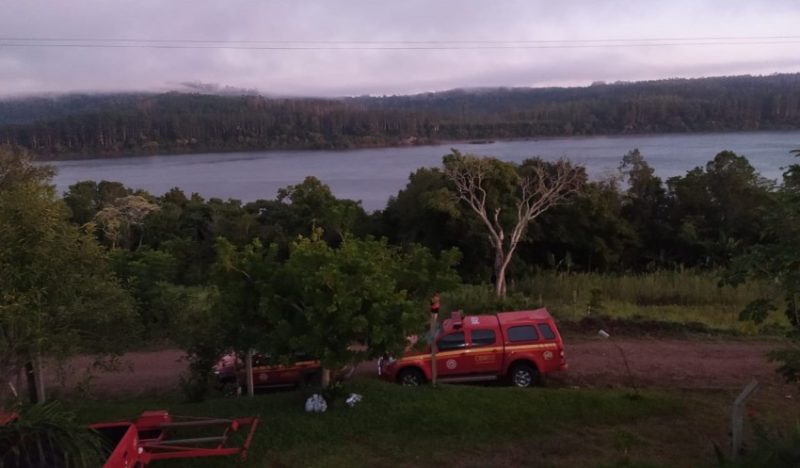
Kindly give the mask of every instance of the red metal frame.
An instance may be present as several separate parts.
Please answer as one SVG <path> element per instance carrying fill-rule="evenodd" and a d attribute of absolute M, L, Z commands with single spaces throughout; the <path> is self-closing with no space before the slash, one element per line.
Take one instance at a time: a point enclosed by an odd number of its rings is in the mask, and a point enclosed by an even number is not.
<path fill-rule="evenodd" d="M 120 438 L 106 462 L 103 468 L 115 468 L 123 466 L 144 466 L 154 461 L 172 459 L 239 455 L 241 460 L 246 460 L 247 452 L 260 419 L 256 417 L 247 417 L 230 419 L 180 416 L 170 415 L 166 410 L 144 411 L 134 422 L 104 423 L 92 424 L 92 428 L 99 431 L 123 431 L 125 435 Z M 216 426 L 225 426 L 220 435 L 206 435 L 199 437 L 195 434 L 191 437 L 167 439 L 167 436 L 174 436 L 185 430 L 207 429 Z M 246 426 L 250 427 L 243 443 L 239 446 L 227 446 L 231 434 Z"/>
<path fill-rule="evenodd" d="M 139 431 L 140 445 L 143 449 L 143 461 L 147 463 L 158 460 L 199 457 L 240 455 L 241 460 L 245 460 L 252 438 L 260 420 L 258 417 L 247 417 L 228 419 L 169 415 L 167 411 L 146 411 L 134 423 Z M 193 437 L 180 439 L 165 439 L 166 435 L 171 435 L 185 429 L 205 428 L 222 425 L 226 427 L 220 436 Z M 242 445 L 237 447 L 226 446 L 230 435 L 244 426 L 250 426 L 248 433 Z M 215 442 L 212 446 L 203 446 Z"/>
<path fill-rule="evenodd" d="M 10 423 L 17 419 L 18 415 L 16 412 L 12 412 L 6 413 L 0 412 L 0 426 L 2 426 Z"/>

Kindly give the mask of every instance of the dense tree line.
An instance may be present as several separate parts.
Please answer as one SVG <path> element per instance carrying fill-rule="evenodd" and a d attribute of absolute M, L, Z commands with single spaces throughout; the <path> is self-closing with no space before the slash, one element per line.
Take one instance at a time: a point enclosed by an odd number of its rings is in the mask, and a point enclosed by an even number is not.
<path fill-rule="evenodd" d="M 196 194 L 188 196 L 177 187 L 160 196 L 133 190 L 115 182 L 78 182 L 63 195 L 77 225 L 91 225 L 98 240 L 112 251 L 112 263 L 142 306 L 144 321 L 155 331 L 170 315 L 169 307 L 159 304 L 162 285 L 169 283 L 192 287 L 206 284 L 218 259 L 217 239 L 222 238 L 239 250 L 255 240 L 274 247 L 279 258 L 286 258 L 293 240 L 320 230 L 323 241 L 335 247 L 349 236 L 386 238 L 391 245 L 404 249 L 424 248 L 436 256 L 455 248 L 460 252 L 459 275 L 467 282 L 494 282 L 495 251 L 488 241 L 485 225 L 467 204 L 459 201 L 445 168 L 461 155 L 449 155 L 443 168 L 420 168 L 410 176 L 407 186 L 389 201 L 385 209 L 368 215 L 357 202 L 335 198 L 329 188 L 313 177 L 281 190 L 277 199 L 244 203 L 238 200 L 205 199 Z M 510 283 L 541 270 L 625 273 L 681 268 L 719 269 L 767 240 L 770 215 L 782 201 L 782 193 L 794 184 L 790 169 L 783 184 L 763 179 L 742 155 L 722 151 L 706 164 L 664 181 L 656 176 L 643 155 L 635 149 L 622 157 L 618 175 L 602 180 L 586 180 L 576 194 L 539 215 L 521 237 L 508 271 Z M 556 164 L 532 160 L 519 165 L 492 160 L 494 170 L 503 174 L 504 182 L 493 190 L 505 217 L 515 212 L 512 198 L 514 171 L 528 171 L 538 163 L 553 168 Z"/>
<path fill-rule="evenodd" d="M 190 94 L 69 96 L 58 98 L 33 98 L 0 102 L 0 141 L 28 148 L 37 154 L 50 156 L 251 150 L 298 148 L 345 148 L 429 143 L 444 140 L 634 133 L 783 129 L 800 128 L 800 74 L 757 77 L 748 76 L 591 85 L 583 88 L 524 88 L 463 90 L 407 96 L 364 97 L 340 99 L 270 98 L 255 95 L 225 96 Z"/>
<path fill-rule="evenodd" d="M 186 384 L 193 388 L 207 388 L 210 364 L 226 349 L 261 348 L 281 357 L 301 349 L 313 349 L 329 367 L 402 346 L 404 334 L 424 324 L 425 301 L 433 293 L 462 283 L 495 283 L 497 245 L 487 241 L 487 224 L 460 195 L 453 169 L 460 164 L 488 168 L 492 181 L 486 192 L 497 227 L 515 227 L 514 214 L 529 175 L 569 170 L 579 181 L 559 201 L 529 220 L 507 268 L 508 285 L 542 270 L 625 273 L 684 268 L 730 271 L 725 280 L 734 284 L 752 277 L 771 279 L 786 290 L 784 302 L 769 297 L 748 309 L 742 317 L 759 321 L 782 303 L 791 323 L 799 328 L 797 300 L 798 164 L 787 168 L 782 182 L 764 180 L 744 157 L 727 151 L 715 155 L 708 163 L 665 181 L 655 176 L 644 155 L 635 149 L 622 157 L 618 175 L 601 180 L 585 180 L 583 169 L 564 162 L 524 161 L 521 165 L 455 153 L 444 157 L 442 167 L 419 168 L 384 210 L 369 214 L 357 202 L 335 198 L 329 188 L 313 177 L 279 191 L 278 199 L 249 202 L 186 195 L 178 187 L 158 196 L 108 181 L 75 183 L 59 198 L 48 184 L 50 173 L 7 148 L 0 151 L 0 303 L 0 362 L 6 369 L 38 360 L 40 355 L 120 348 L 120 336 L 171 339 L 191 353 L 195 380 Z M 367 343 L 369 352 L 353 352 L 345 346 L 353 341 Z M 334 328 L 342 339 L 324 338 Z"/>

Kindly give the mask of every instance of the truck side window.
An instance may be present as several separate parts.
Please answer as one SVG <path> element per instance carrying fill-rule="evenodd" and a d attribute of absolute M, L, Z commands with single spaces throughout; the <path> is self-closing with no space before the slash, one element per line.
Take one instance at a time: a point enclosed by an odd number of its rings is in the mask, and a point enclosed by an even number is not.
<path fill-rule="evenodd" d="M 472 346 L 485 346 L 494 344 L 496 340 L 496 336 L 494 330 L 481 330 L 477 329 L 471 331 Z"/>
<path fill-rule="evenodd" d="M 549 325 L 549 324 L 544 323 L 538 325 L 539 330 L 544 338 L 544 339 L 548 340 L 552 340 L 555 339 L 555 335 L 552 329 Z"/>
<path fill-rule="evenodd" d="M 507 333 L 508 338 L 510 342 L 532 341 L 536 341 L 539 339 L 538 334 L 534 326 L 530 325 L 523 326 L 516 326 L 508 328 Z"/>
<path fill-rule="evenodd" d="M 452 333 L 441 338 L 439 340 L 437 343 L 437 348 L 440 350 L 445 350 L 462 348 L 466 346 L 464 332 L 458 332 L 456 333 Z"/>

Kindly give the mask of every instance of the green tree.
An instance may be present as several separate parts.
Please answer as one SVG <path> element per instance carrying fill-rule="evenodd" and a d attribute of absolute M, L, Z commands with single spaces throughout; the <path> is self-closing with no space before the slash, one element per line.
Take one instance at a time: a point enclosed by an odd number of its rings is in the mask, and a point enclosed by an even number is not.
<path fill-rule="evenodd" d="M 374 215 L 375 233 L 379 236 L 387 237 L 391 243 L 403 246 L 413 244 L 420 244 L 438 253 L 451 248 L 457 248 L 460 252 L 463 260 L 459 266 L 459 271 L 464 278 L 471 281 L 479 281 L 491 275 L 490 261 L 492 253 L 486 239 L 483 226 L 479 219 L 471 213 L 467 207 L 453 202 L 452 193 L 448 187 L 448 180 L 440 168 L 421 168 L 410 174 L 408 184 L 395 196 L 390 198 L 385 210 Z"/>
<path fill-rule="evenodd" d="M 740 313 L 740 319 L 753 321 L 757 323 L 763 322 L 771 312 L 782 309 L 793 328 L 792 337 L 800 341 L 800 194 L 793 185 L 793 177 L 800 169 L 800 164 L 792 164 L 784 174 L 784 183 L 776 197 L 776 202 L 766 215 L 762 241 L 734 259 L 724 278 L 728 283 L 739 284 L 749 279 L 762 279 L 778 285 L 784 294 L 782 298 L 767 297 L 756 300 Z M 800 345 L 796 344 L 792 347 L 774 352 L 771 357 L 783 363 L 779 370 L 789 381 L 800 381 Z"/>
<path fill-rule="evenodd" d="M 741 252 L 747 247 L 758 243 L 764 228 L 764 217 L 771 207 L 773 184 L 761 177 L 745 158 L 729 151 L 722 151 L 704 167 L 695 168 L 682 177 L 672 177 L 667 182 L 670 200 L 670 221 L 677 232 L 678 246 L 678 257 L 684 264 L 725 265 L 731 257 Z"/>
<path fill-rule="evenodd" d="M 262 348 L 269 349 L 276 355 L 285 355 L 290 352 L 303 351 L 319 357 L 325 370 L 322 384 L 327 384 L 330 370 L 380 356 L 386 352 L 396 352 L 403 349 L 407 335 L 423 329 L 427 315 L 427 308 L 416 305 L 399 283 L 397 277 L 398 270 L 403 268 L 402 254 L 388 246 L 385 241 L 369 239 L 361 240 L 346 235 L 338 248 L 333 248 L 322 240 L 318 232 L 310 238 L 301 238 L 292 245 L 290 256 L 274 279 L 274 293 L 267 310 L 274 328 L 266 335 Z M 432 275 L 450 282 L 452 274 Z M 441 271 L 437 268 L 424 267 L 424 271 Z M 416 265 L 416 261 L 406 260 L 406 266 Z"/>
<path fill-rule="evenodd" d="M 542 215 L 531 227 L 527 235 L 520 244 L 518 258 L 527 262 L 540 265 L 551 263 L 552 268 L 562 263 L 567 269 L 578 269 L 606 271 L 621 270 L 625 268 L 624 261 L 630 258 L 638 240 L 637 232 L 623 214 L 624 202 L 623 194 L 619 191 L 616 179 L 587 182 L 581 192 L 573 196 L 570 203 L 554 207 Z M 637 259 L 629 263 L 636 263 Z"/>
<path fill-rule="evenodd" d="M 619 170 L 628 186 L 623 195 L 623 202 L 621 216 L 629 223 L 637 235 L 635 240 L 637 244 L 635 250 L 629 254 L 628 263 L 638 266 L 647 266 L 654 267 L 666 262 L 666 253 L 665 249 L 671 236 L 666 217 L 668 208 L 668 201 L 665 188 L 660 178 L 654 175 L 654 170 L 647 162 L 638 149 L 634 149 L 623 157 Z"/>
<path fill-rule="evenodd" d="M 174 316 L 176 304 L 169 301 L 171 289 L 174 285 L 177 270 L 175 257 L 166 252 L 145 247 L 134 251 L 117 249 L 109 253 L 112 267 L 120 281 L 129 292 L 135 301 L 139 319 L 144 329 L 145 335 L 148 339 L 168 337 L 175 328 Z"/>
<path fill-rule="evenodd" d="M 80 225 L 85 224 L 93 220 L 95 216 L 100 209 L 100 201 L 98 197 L 98 186 L 96 182 L 92 181 L 81 181 L 70 186 L 63 197 L 64 201 L 70 209 L 72 214 L 71 220 Z"/>
<path fill-rule="evenodd" d="M 69 209 L 57 198 L 48 178 L 50 172 L 34 168 L 28 156 L 0 151 L 0 166 L 5 168 L 0 175 L 0 294 L 0 373 L 7 376 L 10 369 L 48 357 L 62 358 L 76 352 L 118 352 L 137 332 L 131 301 L 110 270 L 105 254 L 92 235 L 69 222 Z"/>
<path fill-rule="evenodd" d="M 329 187 L 314 177 L 307 177 L 302 183 L 283 188 L 278 191 L 278 201 L 288 205 L 289 219 L 284 220 L 285 230 L 296 235 L 309 235 L 315 227 L 322 228 L 329 241 L 339 241 L 347 233 L 362 233 L 367 216 L 359 202 L 349 200 L 337 199 L 332 193 Z"/>

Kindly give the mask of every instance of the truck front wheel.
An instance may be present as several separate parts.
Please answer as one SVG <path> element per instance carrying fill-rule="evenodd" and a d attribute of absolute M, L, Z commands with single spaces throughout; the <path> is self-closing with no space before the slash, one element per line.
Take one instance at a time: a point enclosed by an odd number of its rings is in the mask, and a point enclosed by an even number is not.
<path fill-rule="evenodd" d="M 419 369 L 413 368 L 409 368 L 401 371 L 398 376 L 398 383 L 404 386 L 419 386 L 424 383 L 425 377 Z"/>
<path fill-rule="evenodd" d="M 535 367 L 527 363 L 519 363 L 512 366 L 509 376 L 512 383 L 517 387 L 526 388 L 534 386 L 537 382 L 539 378 L 539 373 Z"/>

